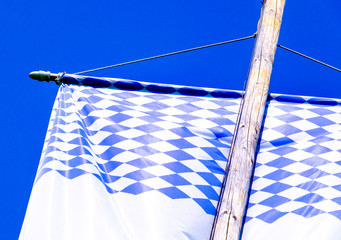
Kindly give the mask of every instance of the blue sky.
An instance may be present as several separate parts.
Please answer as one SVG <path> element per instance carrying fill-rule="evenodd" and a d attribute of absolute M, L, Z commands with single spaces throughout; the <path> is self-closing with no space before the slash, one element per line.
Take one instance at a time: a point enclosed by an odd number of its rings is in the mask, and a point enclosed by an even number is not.
<path fill-rule="evenodd" d="M 2 132 L 0 136 L 2 169 L 1 180 L 0 235 L 1 239 L 17 239 L 21 228 L 39 160 L 51 110 L 58 86 L 53 83 L 39 83 L 28 78 L 29 71 L 40 70 L 70 73 L 160 54 L 251 35 L 255 33 L 261 8 L 260 0 L 230 1 L 176 0 L 172 1 L 148 0 L 142 1 L 132 0 L 118 1 L 100 0 L 94 1 L 38 0 L 26 1 L 14 0 L 2 2 L 2 7 L 0 35 L 1 76 L 1 120 Z M 93 76 L 117 77 L 143 81 L 241 90 L 246 77 L 254 41 L 250 39 L 245 41 L 180 55 L 93 73 Z M 341 4 L 339 0 L 292 1 L 288 0 L 285 9 L 279 44 L 283 45 L 319 59 L 337 67 L 341 68 Z M 302 58 L 278 48 L 269 92 L 298 95 L 341 98 L 341 73 Z"/>

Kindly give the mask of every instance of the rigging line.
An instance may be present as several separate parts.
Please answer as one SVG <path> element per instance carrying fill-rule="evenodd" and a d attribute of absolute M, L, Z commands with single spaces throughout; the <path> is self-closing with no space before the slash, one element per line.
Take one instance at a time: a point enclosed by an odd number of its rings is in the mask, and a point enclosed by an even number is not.
<path fill-rule="evenodd" d="M 102 70 L 117 67 L 130 64 L 136 63 L 149 60 L 160 58 L 164 57 L 178 54 L 188 52 L 202 49 L 212 47 L 230 43 L 236 42 L 249 39 L 251 38 L 255 38 L 256 34 L 253 34 L 253 35 L 241 38 L 230 40 L 212 44 L 192 48 L 178 51 L 164 54 L 159 55 L 145 58 L 140 59 L 126 62 L 121 63 L 113 65 L 97 68 L 80 72 L 74 73 L 75 75 L 87 73 Z"/>
<path fill-rule="evenodd" d="M 306 58 L 313 61 L 330 68 L 335 70 L 341 72 L 341 69 L 339 69 L 337 68 L 320 61 L 303 54 L 288 48 L 281 45 L 277 45 L 277 46 L 290 52 L 294 53 L 298 55 Z"/>

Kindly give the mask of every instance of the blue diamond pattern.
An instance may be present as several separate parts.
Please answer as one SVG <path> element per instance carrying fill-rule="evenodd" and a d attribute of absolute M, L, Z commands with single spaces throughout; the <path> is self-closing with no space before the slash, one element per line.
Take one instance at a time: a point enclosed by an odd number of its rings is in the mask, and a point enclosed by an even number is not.
<path fill-rule="evenodd" d="M 290 185 L 278 182 L 274 183 L 267 187 L 261 190 L 266 192 L 273 193 L 278 194 L 278 193 L 283 191 L 289 188 L 291 188 L 291 186 Z"/>
<path fill-rule="evenodd" d="M 260 204 L 271 207 L 276 207 L 280 205 L 289 201 L 290 201 L 290 199 L 276 195 L 273 196 L 268 198 L 259 203 Z"/>
<path fill-rule="evenodd" d="M 279 169 L 275 171 L 270 173 L 263 177 L 265 177 L 265 178 L 277 181 L 281 180 L 290 176 L 294 174 L 291 172 L 280 169 Z"/>
<path fill-rule="evenodd" d="M 102 182 L 106 190 L 112 194 L 123 192 L 134 195 L 155 191 L 174 199 L 187 198 L 197 204 L 208 214 L 215 215 L 217 198 L 222 181 L 233 128 L 241 95 L 222 90 L 199 89 L 177 86 L 157 86 L 153 84 L 119 80 L 84 78 L 67 75 L 63 81 L 75 84 L 92 85 L 119 89 L 105 89 L 62 85 L 53 110 L 38 172 L 36 182 L 44 175 L 54 171 L 67 178 L 74 179 L 85 174 L 90 174 Z M 258 215 L 245 217 L 249 222 L 256 218 L 268 223 L 272 223 L 289 213 L 307 217 L 328 213 L 341 220 L 341 183 L 340 158 L 340 131 L 341 119 L 340 100 L 324 100 L 299 97 L 273 95 L 268 105 L 263 130 L 263 136 L 267 136 L 267 131 L 271 131 L 270 138 L 260 138 L 260 146 L 250 194 L 249 208 L 262 208 Z M 112 183 L 118 183 L 123 178 L 132 182 L 123 188 L 116 188 Z M 162 181 L 170 185 L 157 188 L 147 183 L 151 181 Z M 199 191 L 205 196 L 200 198 L 191 191 L 185 192 L 180 189 L 184 185 L 195 192 Z M 214 117 L 199 113 L 204 108 L 203 103 L 207 104 L 207 113 L 219 115 Z M 194 175 L 202 182 L 195 184 L 186 175 Z M 297 208 L 285 208 L 289 203 L 300 203 Z M 52 163 L 57 161 L 65 167 L 59 169 Z M 82 166 L 91 165 L 94 170 L 86 171 Z M 192 131 L 193 127 L 205 131 Z M 193 167 L 192 161 L 196 161 L 197 166 Z M 164 130 L 167 134 L 158 134 Z M 252 198 L 256 193 L 259 198 Z M 271 209 L 264 212 L 264 207 Z M 291 196 L 293 190 L 296 197 Z M 57 159 L 56 153 L 60 154 Z"/>
<path fill-rule="evenodd" d="M 262 214 L 260 214 L 257 218 L 262 220 L 267 223 L 272 223 L 287 213 L 281 212 L 275 209 L 272 209 Z"/>
<path fill-rule="evenodd" d="M 326 200 L 323 197 L 317 194 L 313 193 L 308 193 L 310 194 L 307 194 L 303 196 L 296 199 L 294 200 L 297 201 L 307 203 L 309 204 L 314 203 L 321 202 L 322 200 Z"/>
<path fill-rule="evenodd" d="M 284 157 L 279 157 L 274 160 L 267 163 L 265 164 L 268 166 L 280 168 L 282 168 L 291 164 L 295 162 L 295 161 L 292 160 Z"/>
<path fill-rule="evenodd" d="M 120 81 L 108 82 L 102 79 L 96 86 L 115 86 L 126 90 L 83 87 L 62 85 L 58 94 L 48 130 L 43 156 L 36 182 L 45 174 L 55 171 L 66 178 L 74 179 L 85 174 L 91 174 L 103 183 L 106 190 L 112 194 L 120 192 L 136 195 L 152 191 L 156 191 L 173 199 L 192 199 L 193 203 L 198 205 L 208 214 L 215 214 L 215 209 L 219 196 L 229 149 L 229 142 L 232 138 L 231 128 L 234 126 L 240 98 L 215 98 L 210 95 L 210 90 L 183 88 L 147 86 L 136 82 L 128 82 Z M 91 78 L 77 79 L 85 85 L 94 84 L 95 79 Z M 55 161 L 66 166 L 59 170 L 58 164 L 51 165 Z M 92 172 L 86 170 L 86 166 L 91 166 Z M 186 192 L 178 188 L 185 186 Z M 208 115 L 201 113 L 204 109 Z M 65 157 L 55 157 L 59 154 Z M 123 180 L 125 185 L 120 185 Z"/>
<path fill-rule="evenodd" d="M 301 208 L 294 211 L 292 212 L 295 213 L 304 217 L 310 218 L 311 217 L 315 216 L 319 214 L 323 213 L 325 212 L 321 210 L 314 207 L 310 205 L 308 205 L 306 206 Z"/>
<path fill-rule="evenodd" d="M 288 99 L 284 97 L 277 101 L 279 97 L 273 97 L 267 107 L 267 112 L 260 141 L 259 151 L 256 161 L 253 181 L 250 191 L 250 196 L 246 218 L 250 225 L 255 218 L 267 223 L 272 223 L 289 214 L 299 215 L 306 218 L 310 218 L 322 214 L 329 214 L 341 220 L 341 166 L 340 162 L 341 145 L 340 141 L 341 131 L 341 111 L 340 104 L 335 104 L 341 100 L 322 101 L 318 100 L 307 101 L 302 98 L 297 101 L 293 98 Z"/>

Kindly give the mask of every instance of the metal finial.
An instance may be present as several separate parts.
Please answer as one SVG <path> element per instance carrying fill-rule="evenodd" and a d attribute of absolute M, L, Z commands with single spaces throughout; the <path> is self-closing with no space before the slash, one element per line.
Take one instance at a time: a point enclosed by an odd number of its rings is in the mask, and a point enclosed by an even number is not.
<path fill-rule="evenodd" d="M 58 84 L 60 84 L 59 81 L 59 79 L 66 73 L 58 74 L 52 73 L 48 71 L 43 71 L 39 70 L 41 71 L 34 71 L 29 74 L 29 77 L 35 80 L 42 81 L 47 81 L 45 82 L 54 81 Z"/>

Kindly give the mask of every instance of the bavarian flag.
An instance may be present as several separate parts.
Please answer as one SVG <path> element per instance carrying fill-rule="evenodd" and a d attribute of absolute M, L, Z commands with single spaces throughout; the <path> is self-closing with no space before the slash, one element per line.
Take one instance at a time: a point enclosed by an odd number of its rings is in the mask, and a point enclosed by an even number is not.
<path fill-rule="evenodd" d="M 242 94 L 236 91 L 157 84 L 109 78 L 97 78 L 65 74 L 59 81 L 63 83 L 60 88 L 53 108 L 40 162 L 21 233 L 19 239 L 149 239 L 209 239 L 226 170 L 230 148 Z M 247 240 L 253 239 L 338 239 L 341 234 L 341 133 L 340 100 L 271 95 L 268 101 L 244 224 L 242 238 Z"/>

